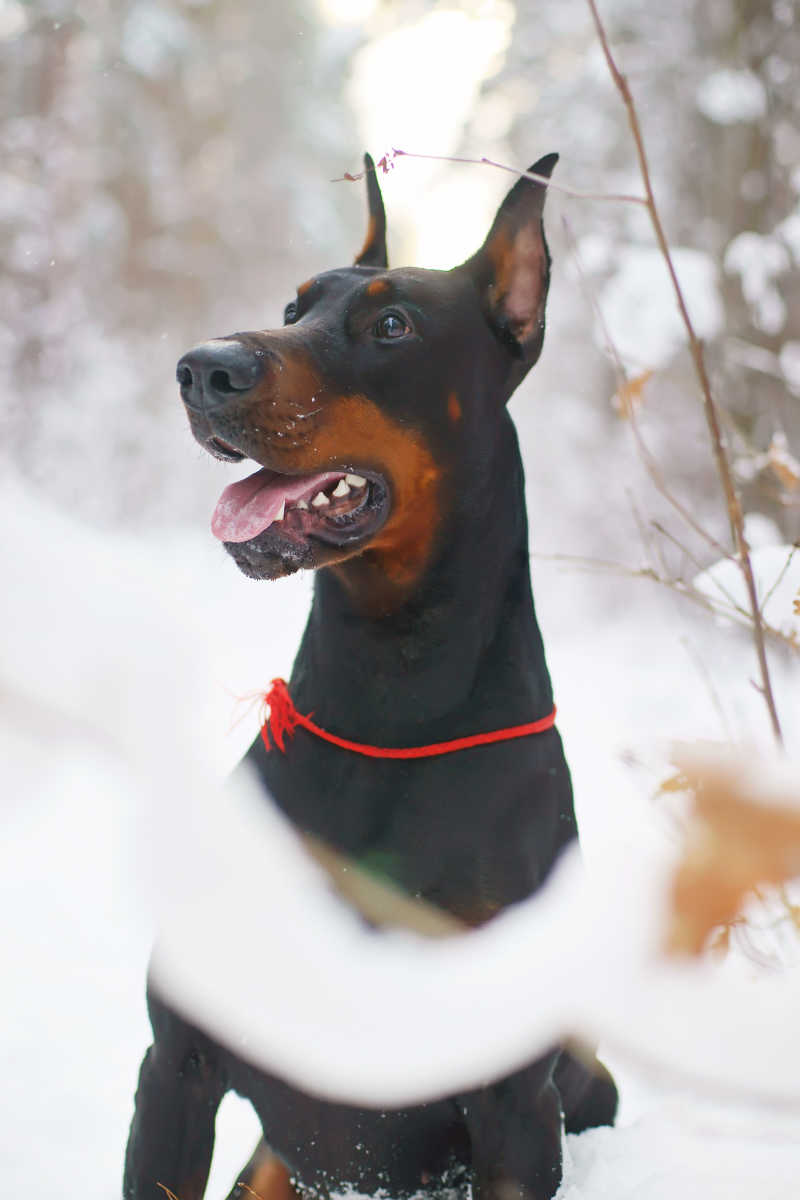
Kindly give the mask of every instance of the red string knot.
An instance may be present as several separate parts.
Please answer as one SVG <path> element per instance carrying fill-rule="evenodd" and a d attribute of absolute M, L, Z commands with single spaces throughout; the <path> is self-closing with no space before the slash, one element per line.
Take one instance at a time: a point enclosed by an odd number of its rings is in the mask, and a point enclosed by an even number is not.
<path fill-rule="evenodd" d="M 276 678 L 271 681 L 270 689 L 265 696 L 265 704 L 269 709 L 269 716 L 262 726 L 262 736 L 268 751 L 270 747 L 267 729 L 271 733 L 275 743 L 281 752 L 285 753 L 285 736 L 292 736 L 299 721 L 299 716 L 290 697 L 286 683 L 282 678 Z"/>

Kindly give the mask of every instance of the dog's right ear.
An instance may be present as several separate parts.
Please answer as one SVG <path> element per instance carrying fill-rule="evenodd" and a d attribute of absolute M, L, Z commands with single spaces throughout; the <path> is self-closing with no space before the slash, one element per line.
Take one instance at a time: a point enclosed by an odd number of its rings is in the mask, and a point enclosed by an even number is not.
<path fill-rule="evenodd" d="M 355 260 L 355 264 L 383 268 L 388 268 L 388 259 L 386 245 L 386 223 L 385 210 L 373 160 L 369 154 L 365 152 L 364 161 L 369 217 L 367 235 L 363 246 Z"/>
<path fill-rule="evenodd" d="M 539 357 L 544 339 L 545 310 L 549 281 L 550 256 L 544 234 L 542 216 L 547 190 L 546 184 L 521 177 L 501 205 L 487 238 L 480 250 L 462 266 L 472 274 L 484 301 L 487 318 L 494 331 L 519 360 L 516 383 Z M 532 174 L 549 177 L 558 160 L 558 154 L 548 154 L 529 169 Z"/>

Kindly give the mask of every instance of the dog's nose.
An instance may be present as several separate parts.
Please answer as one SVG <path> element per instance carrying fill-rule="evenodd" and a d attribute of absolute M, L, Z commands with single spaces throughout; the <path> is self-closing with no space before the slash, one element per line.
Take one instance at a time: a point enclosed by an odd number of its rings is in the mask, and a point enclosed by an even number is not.
<path fill-rule="evenodd" d="M 249 392 L 261 378 L 265 370 L 267 357 L 234 340 L 219 339 L 200 344 L 185 354 L 178 362 L 176 372 L 183 401 L 190 408 L 203 411 L 228 403 L 232 397 Z"/>

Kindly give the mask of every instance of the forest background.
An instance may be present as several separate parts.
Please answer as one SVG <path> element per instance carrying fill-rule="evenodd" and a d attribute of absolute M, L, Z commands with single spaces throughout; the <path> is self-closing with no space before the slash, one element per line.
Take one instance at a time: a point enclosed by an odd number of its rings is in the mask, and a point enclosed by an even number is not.
<path fill-rule="evenodd" d="M 364 236 L 363 186 L 341 178 L 394 148 L 440 158 L 399 158 L 384 179 L 391 263 L 451 267 L 479 245 L 510 177 L 490 167 L 443 161 L 449 156 L 491 159 L 521 168 L 554 149 L 562 156 L 553 182 L 591 196 L 642 193 L 633 141 L 585 0 L 448 2 L 169 0 L 0 0 L 0 361 L 3 378 L 0 454 L 34 569 L 30 589 L 61 591 L 59 550 L 81 544 L 102 573 L 122 558 L 213 635 L 210 671 L 219 682 L 219 767 L 231 766 L 254 731 L 251 719 L 232 727 L 233 696 L 255 691 L 288 666 L 303 622 L 308 580 L 259 587 L 235 576 L 205 530 L 217 494 L 235 476 L 191 443 L 173 382 L 175 361 L 191 343 L 234 330 L 274 325 L 298 283 L 316 271 L 351 261 Z M 573 772 L 587 860 L 624 863 L 640 826 L 668 841 L 677 835 L 657 791 L 669 773 L 652 739 L 772 741 L 740 585 L 713 546 L 729 544 L 728 516 L 669 279 L 642 206 L 550 190 L 546 227 L 555 265 L 544 357 L 512 403 L 526 461 L 536 597 Z M 800 729 L 797 669 L 800 580 L 791 549 L 800 533 L 800 6 L 790 0 L 679 0 L 667 7 L 636 0 L 606 0 L 602 16 L 639 108 L 659 206 L 713 382 L 764 604 L 768 653 L 786 742 Z M 147 1040 L 141 985 L 153 923 L 127 834 L 137 815 L 123 786 L 109 804 L 106 772 L 76 736 L 23 755 L 11 789 L 5 854 L 9 909 L 19 914 L 10 960 L 21 985 L 8 996 L 5 1120 L 14 1133 L 8 1168 L 18 1190 L 29 1184 L 35 1128 L 52 1150 L 37 1175 L 47 1196 L 65 1172 L 113 1195 L 138 1058 Z M 98 1137 L 95 1164 L 58 1121 L 66 1102 Z M 25 653 L 43 695 L 51 668 L 33 636 Z M 22 703 L 11 689 L 4 705 L 17 751 Z M 580 1197 L 597 1195 L 589 1166 L 569 1184 Z M 629 1117 L 639 1116 L 636 1082 L 628 1090 Z M 76 642 L 92 642 L 90 623 L 73 631 Z M 786 947 L 758 951 L 773 967 Z M 132 617 L 131 654 L 144 652 Z M 237 1144 L 224 1171 L 250 1152 Z"/>

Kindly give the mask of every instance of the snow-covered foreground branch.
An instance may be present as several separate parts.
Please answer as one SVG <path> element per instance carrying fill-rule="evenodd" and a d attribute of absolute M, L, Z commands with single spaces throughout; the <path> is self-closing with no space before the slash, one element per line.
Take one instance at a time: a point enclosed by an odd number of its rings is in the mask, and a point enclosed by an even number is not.
<path fill-rule="evenodd" d="M 565 1036 L 600 1042 L 655 1072 L 740 1096 L 800 1103 L 800 1041 L 792 1035 L 800 1006 L 800 982 L 791 972 L 748 975 L 700 961 L 663 957 L 672 866 L 643 846 L 631 845 L 628 868 L 585 876 L 575 853 L 567 856 L 540 894 L 477 931 L 435 942 L 404 932 L 375 932 L 341 901 L 293 832 L 247 780 L 225 790 L 216 781 L 210 748 L 218 716 L 204 700 L 215 691 L 202 634 L 190 627 L 183 606 L 165 601 L 167 582 L 140 570 L 128 551 L 95 557 L 94 543 L 51 512 L 37 515 L 32 497 L 6 489 L 4 555 L 8 573 L 2 601 L 4 627 L 16 634 L 4 641 L 0 673 L 11 716 L 52 738 L 65 735 L 99 742 L 133 770 L 139 797 L 137 837 L 153 869 L 144 886 L 164 918 L 153 970 L 176 1004 L 238 1053 L 312 1091 L 366 1104 L 389 1105 L 421 1100 L 504 1074 Z M 33 529 L 45 529 L 49 538 L 46 564 Z"/>
<path fill-rule="evenodd" d="M 536 896 L 479 930 L 446 940 L 427 940 L 409 933 L 372 931 L 333 894 L 328 879 L 309 861 L 296 837 L 276 811 L 240 798 L 196 827 L 195 866 L 205 857 L 213 884 L 193 893 L 167 923 L 155 957 L 155 975 L 177 1005 L 240 1054 L 316 1093 L 369 1105 L 398 1105 L 431 1098 L 506 1074 L 566 1035 L 596 1041 L 652 1070 L 715 1092 L 800 1104 L 800 1042 L 788 1036 L 800 1007 L 800 979 L 776 974 L 758 979 L 739 978 L 704 962 L 666 960 L 661 951 L 670 871 L 665 864 L 641 856 L 624 877 L 586 879 L 576 852 L 567 854 L 548 885 Z"/>

